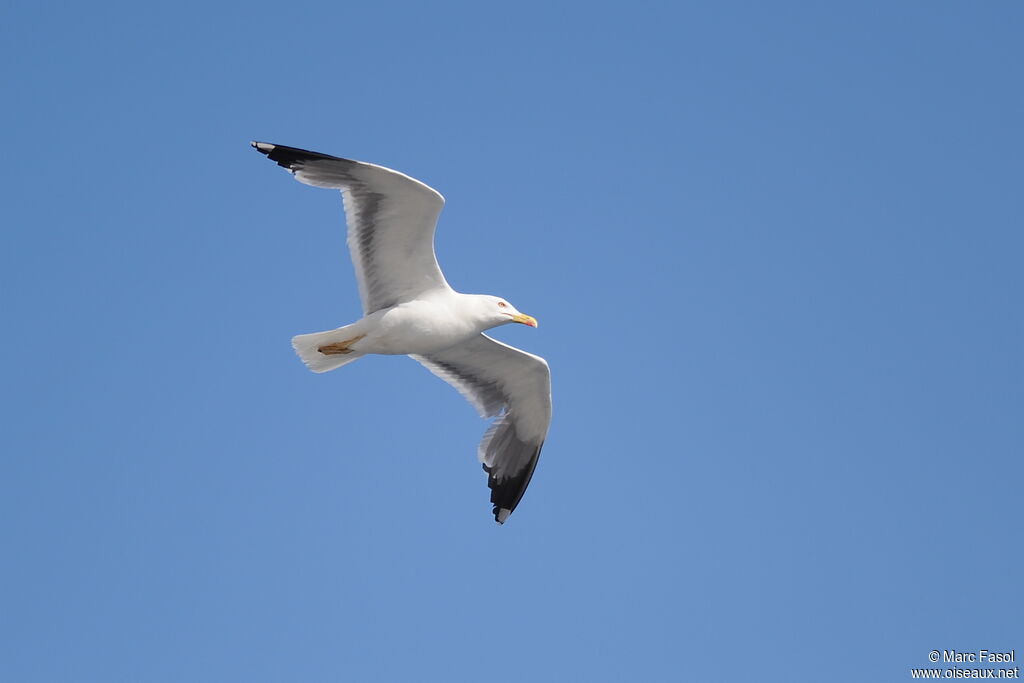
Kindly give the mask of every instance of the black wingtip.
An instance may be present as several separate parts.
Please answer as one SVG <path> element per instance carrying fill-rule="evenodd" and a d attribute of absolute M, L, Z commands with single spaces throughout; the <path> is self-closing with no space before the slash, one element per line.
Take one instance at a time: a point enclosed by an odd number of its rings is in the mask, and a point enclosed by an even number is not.
<path fill-rule="evenodd" d="M 491 490 L 491 502 L 493 506 L 492 512 L 498 525 L 502 525 L 516 508 L 523 497 L 535 471 L 543 445 L 543 442 L 537 449 L 530 461 L 528 466 L 516 475 L 500 481 L 491 474 L 491 469 L 484 463 L 483 470 L 488 473 L 488 485 Z"/>
<path fill-rule="evenodd" d="M 297 166 L 306 162 L 323 160 L 353 163 L 349 160 L 321 153 L 282 145 L 253 141 L 251 146 L 284 168 L 294 171 Z"/>

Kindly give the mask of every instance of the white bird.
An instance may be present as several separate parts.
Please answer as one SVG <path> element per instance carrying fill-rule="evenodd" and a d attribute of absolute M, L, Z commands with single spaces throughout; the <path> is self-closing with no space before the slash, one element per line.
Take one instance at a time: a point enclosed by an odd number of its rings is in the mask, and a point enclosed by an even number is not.
<path fill-rule="evenodd" d="M 348 242 L 365 316 L 353 324 L 329 331 L 295 336 L 291 343 L 302 361 L 314 372 L 327 372 L 369 354 L 409 355 L 456 389 L 486 418 L 496 417 L 478 446 L 478 456 L 487 472 L 495 520 L 502 525 L 520 501 L 532 477 L 548 430 L 551 416 L 550 371 L 544 359 L 491 339 L 483 331 L 512 322 L 537 327 L 537 321 L 498 296 L 461 294 L 450 288 L 437 262 L 432 240 L 444 198 L 429 186 L 399 172 L 376 165 L 264 142 L 251 142 L 253 147 L 291 172 L 298 181 L 313 186 L 337 189 L 342 193 L 348 228 Z"/>

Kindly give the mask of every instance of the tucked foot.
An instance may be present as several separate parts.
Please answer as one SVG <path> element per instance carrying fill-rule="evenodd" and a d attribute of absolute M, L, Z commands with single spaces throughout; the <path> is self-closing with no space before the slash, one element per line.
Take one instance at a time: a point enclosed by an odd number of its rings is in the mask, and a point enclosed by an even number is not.
<path fill-rule="evenodd" d="M 317 349 L 321 354 L 328 355 L 336 355 L 352 353 L 354 351 L 349 347 L 366 336 L 365 334 L 351 339 L 333 343 L 322 346 Z"/>

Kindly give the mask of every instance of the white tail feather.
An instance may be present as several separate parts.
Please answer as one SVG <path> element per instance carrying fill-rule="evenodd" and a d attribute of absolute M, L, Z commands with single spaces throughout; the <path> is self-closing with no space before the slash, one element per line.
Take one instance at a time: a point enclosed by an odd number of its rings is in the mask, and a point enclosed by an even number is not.
<path fill-rule="evenodd" d="M 353 324 L 339 329 L 315 333 L 299 335 L 292 338 L 292 345 L 298 355 L 308 368 L 314 372 L 321 373 L 329 371 L 347 364 L 365 355 L 358 352 L 353 352 L 342 354 L 323 354 L 317 349 L 328 344 L 345 342 L 353 338 L 357 334 L 352 330 Z"/>

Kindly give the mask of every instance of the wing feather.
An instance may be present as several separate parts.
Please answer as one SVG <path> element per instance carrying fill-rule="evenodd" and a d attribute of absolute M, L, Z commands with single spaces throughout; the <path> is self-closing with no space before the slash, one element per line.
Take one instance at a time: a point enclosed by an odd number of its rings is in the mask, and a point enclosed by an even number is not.
<path fill-rule="evenodd" d="M 270 143 L 253 142 L 252 146 L 289 171 L 302 183 L 319 187 L 339 189 L 342 193 L 348 226 L 348 244 L 355 271 L 365 315 L 414 299 L 431 290 L 450 289 L 437 262 L 433 242 L 437 219 L 445 200 L 439 193 L 423 183 L 401 173 L 376 165 Z"/>
<path fill-rule="evenodd" d="M 488 476 L 493 512 L 497 521 L 503 523 L 520 502 L 530 482 L 549 428 L 551 413 L 550 371 L 544 359 L 507 345 L 482 334 L 467 341 L 428 356 L 411 356 L 436 375 L 453 386 L 478 410 L 482 417 L 496 417 L 479 445 L 478 456 Z"/>

